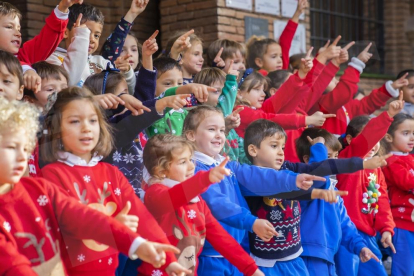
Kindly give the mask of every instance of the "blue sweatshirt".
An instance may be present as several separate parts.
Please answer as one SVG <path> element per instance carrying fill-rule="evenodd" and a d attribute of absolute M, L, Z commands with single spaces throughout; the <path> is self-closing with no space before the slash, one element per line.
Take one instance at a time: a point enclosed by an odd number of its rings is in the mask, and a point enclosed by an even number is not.
<path fill-rule="evenodd" d="M 302 212 L 301 224 L 302 242 L 303 251 L 302 256 L 313 257 L 318 257 L 334 264 L 334 256 L 338 250 L 339 245 L 343 245 L 351 252 L 358 255 L 363 247 L 367 247 L 364 241 L 358 233 L 354 224 L 349 218 L 341 196 L 338 201 L 336 204 L 331 204 L 321 200 L 314 200 L 310 201 L 304 200 L 300 201 Z M 314 146 L 323 147 L 325 151 L 325 156 L 311 154 L 310 163 L 320 161 L 327 158 L 327 152 L 326 147 L 319 143 Z M 335 189 L 335 183 L 326 177 L 327 181 L 321 186 L 325 189 Z"/>

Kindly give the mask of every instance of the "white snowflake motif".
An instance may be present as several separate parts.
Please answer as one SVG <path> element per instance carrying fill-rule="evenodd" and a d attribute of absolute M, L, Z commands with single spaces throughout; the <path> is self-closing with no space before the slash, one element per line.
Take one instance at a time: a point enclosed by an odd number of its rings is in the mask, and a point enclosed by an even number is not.
<path fill-rule="evenodd" d="M 83 180 L 87 183 L 89 183 L 91 181 L 91 177 L 89 175 L 85 175 L 84 177 L 83 175 Z"/>
<path fill-rule="evenodd" d="M 38 201 L 39 206 L 45 206 L 48 202 L 48 197 L 47 199 L 46 195 L 40 195 L 38 199 L 37 198 L 37 203 Z"/>
<path fill-rule="evenodd" d="M 282 216 L 281 212 L 279 211 L 272 210 L 270 213 L 271 217 L 271 220 L 280 220 Z"/>
<path fill-rule="evenodd" d="M 155 128 L 154 131 L 154 133 L 158 133 L 158 129 Z"/>
<path fill-rule="evenodd" d="M 85 255 L 81 254 L 77 256 L 77 260 L 80 262 L 86 261 L 85 260 Z"/>
<path fill-rule="evenodd" d="M 404 213 L 405 212 L 405 208 L 403 207 L 399 207 L 398 210 L 400 213 Z"/>
<path fill-rule="evenodd" d="M 297 234 L 297 228 L 295 226 L 293 229 L 293 233 L 296 234 Z"/>
<path fill-rule="evenodd" d="M 299 208 L 296 206 L 294 209 L 294 215 L 296 218 L 299 214 Z"/>
<path fill-rule="evenodd" d="M 236 85 L 233 85 L 231 88 L 232 92 L 236 92 L 238 89 Z"/>
<path fill-rule="evenodd" d="M 161 276 L 164 274 L 159 270 L 153 270 L 151 276 Z"/>
<path fill-rule="evenodd" d="M 122 156 L 117 150 L 113 155 L 113 157 L 112 157 L 114 161 L 119 162 L 122 160 Z"/>
<path fill-rule="evenodd" d="M 192 219 L 196 218 L 196 212 L 194 210 L 190 210 L 188 211 L 187 212 L 188 218 Z"/>
<path fill-rule="evenodd" d="M 114 193 L 118 196 L 120 196 L 121 192 L 122 191 L 118 188 L 117 187 L 114 191 Z"/>
<path fill-rule="evenodd" d="M 11 226 L 9 222 L 5 221 L 3 224 L 3 228 L 8 232 L 10 232 L 11 228 Z"/>
<path fill-rule="evenodd" d="M 111 259 L 110 257 L 108 260 L 108 265 L 111 265 L 113 261 L 112 257 Z"/>
<path fill-rule="evenodd" d="M 127 164 L 129 163 L 133 163 L 134 161 L 134 155 L 131 153 L 127 153 L 124 157 L 123 162 L 124 160 Z"/>
<path fill-rule="evenodd" d="M 143 162 L 143 151 L 138 149 L 138 154 L 136 156 L 138 161 Z"/>

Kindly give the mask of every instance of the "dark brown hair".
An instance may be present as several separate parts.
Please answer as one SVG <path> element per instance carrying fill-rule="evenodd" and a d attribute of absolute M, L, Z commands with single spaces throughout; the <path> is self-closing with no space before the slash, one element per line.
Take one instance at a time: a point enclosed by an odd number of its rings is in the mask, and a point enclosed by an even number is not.
<path fill-rule="evenodd" d="M 414 120 L 414 118 L 408 114 L 400 113 L 393 117 L 393 121 L 390 126 L 387 132 L 387 134 L 392 135 L 390 136 L 394 137 L 395 132 L 400 124 L 407 120 Z M 381 141 L 381 155 L 383 155 L 387 154 L 391 151 L 390 147 L 390 143 L 386 141 L 385 136 Z"/>
<path fill-rule="evenodd" d="M 83 3 L 85 4 L 79 5 L 81 4 L 76 4 L 72 5 L 69 9 L 70 10 L 69 15 L 69 21 L 67 25 L 67 29 L 71 30 L 79 15 L 80 14 L 82 13 L 82 17 L 81 24 L 83 24 L 88 21 L 92 21 L 101 24 L 103 27 L 104 23 L 104 16 L 102 12 L 96 7 L 92 5 Z"/>
<path fill-rule="evenodd" d="M 289 58 L 289 68 L 291 71 L 292 72 L 295 70 L 299 70 L 300 68 L 302 58 L 305 58 L 307 54 L 301 53 L 293 55 Z"/>
<path fill-rule="evenodd" d="M 163 74 L 168 71 L 171 70 L 176 69 L 182 72 L 182 68 L 180 64 L 175 60 L 171 58 L 162 56 L 157 58 L 153 60 L 153 65 L 157 70 L 157 79 Z"/>
<path fill-rule="evenodd" d="M 269 81 L 269 85 L 268 90 L 271 88 L 274 88 L 279 89 L 284 82 L 288 79 L 289 75 L 290 72 L 287 70 L 275 70 L 277 71 L 273 71 L 268 74 L 267 77 Z"/>
<path fill-rule="evenodd" d="M 255 59 L 257 58 L 261 58 L 261 60 L 266 53 L 269 45 L 275 44 L 279 44 L 273 39 L 269 38 L 263 38 L 255 36 L 252 36 L 248 41 L 246 44 L 247 46 L 247 64 L 249 68 L 260 69 L 256 64 Z"/>
<path fill-rule="evenodd" d="M 89 76 L 84 83 L 84 87 L 88 89 L 95 95 L 99 95 L 111 93 L 114 94 L 117 87 L 122 80 L 125 80 L 124 76 L 121 73 L 117 72 L 109 72 L 107 76 L 106 83 L 105 91 L 102 91 L 103 87 L 103 83 L 106 72 L 103 72 Z"/>
<path fill-rule="evenodd" d="M 171 49 L 175 41 L 181 36 L 187 32 L 188 31 L 178 31 L 172 35 L 168 40 L 164 51 L 160 54 L 160 56 L 169 57 L 169 55 L 171 51 Z M 190 43 L 193 45 L 197 42 L 201 44 L 202 46 L 203 42 L 202 39 L 193 33 L 189 36 L 190 38 Z"/>
<path fill-rule="evenodd" d="M 92 151 L 105 157 L 112 151 L 113 145 L 113 138 L 111 133 L 111 129 L 104 117 L 100 106 L 93 98 L 93 94 L 85 88 L 73 87 L 69 87 L 57 94 L 56 102 L 54 104 L 47 114 L 45 120 L 45 125 L 44 129 L 47 133 L 42 138 L 41 145 L 41 154 L 43 159 L 47 162 L 56 162 L 59 158 L 57 153 L 61 150 L 61 126 L 62 114 L 66 106 L 72 101 L 81 100 L 91 103 L 97 114 L 100 130 L 99 140 L 96 146 Z"/>
<path fill-rule="evenodd" d="M 6 68 L 9 73 L 17 77 L 19 81 L 19 86 L 20 86 L 24 85 L 23 78 L 23 74 L 22 67 L 18 59 L 12 54 L 3 50 L 0 50 L 0 64 L 3 64 Z"/>
<path fill-rule="evenodd" d="M 208 66 L 212 66 L 215 58 L 220 49 L 223 47 L 223 51 L 221 55 L 221 57 L 224 61 L 229 58 L 233 59 L 237 52 L 239 50 L 243 58 L 245 57 L 246 53 L 245 47 L 240 43 L 232 40 L 226 39 L 221 39 L 215 41 L 210 44 L 207 50 L 206 57 Z"/>
<path fill-rule="evenodd" d="M 18 17 L 20 21 L 22 18 L 22 16 L 20 12 L 16 7 L 11 4 L 7 2 L 0 1 L 0 15 L 3 16 L 12 16 L 13 18 Z"/>

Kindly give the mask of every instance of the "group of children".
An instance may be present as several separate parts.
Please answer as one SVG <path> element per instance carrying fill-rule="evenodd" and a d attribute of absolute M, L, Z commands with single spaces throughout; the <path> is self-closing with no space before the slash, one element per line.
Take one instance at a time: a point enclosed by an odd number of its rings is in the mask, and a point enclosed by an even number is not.
<path fill-rule="evenodd" d="M 131 31 L 134 20 L 145 10 L 149 0 L 132 0 L 131 6 L 97 54 L 105 18 L 100 10 L 82 0 L 61 0 L 49 16 L 39 35 L 21 45 L 20 12 L 10 3 L 0 1 L 0 275 L 274 275 L 388 275 L 381 260 L 388 256 L 392 258 L 391 275 L 414 275 L 414 159 L 411 154 L 414 147 L 414 69 L 406 70 L 366 96 L 357 97 L 360 76 L 370 58 L 370 44 L 356 57 L 352 58 L 339 80 L 335 77 L 341 66 L 349 61 L 348 51 L 355 42 L 340 47 L 340 35 L 312 56 L 313 47 L 306 53 L 289 57 L 289 50 L 301 15 L 307 6 L 307 0 L 299 0 L 296 12 L 288 23 L 278 41 L 253 37 L 245 44 L 226 39 L 217 40 L 204 49 L 202 40 L 193 30 L 180 32 L 171 37 L 159 57 L 153 57 L 159 50 L 156 40 L 158 31 L 141 44 Z M 375 118 L 369 115 L 389 102 L 387 109 Z M 63 41 L 64 48 L 57 47 Z"/>

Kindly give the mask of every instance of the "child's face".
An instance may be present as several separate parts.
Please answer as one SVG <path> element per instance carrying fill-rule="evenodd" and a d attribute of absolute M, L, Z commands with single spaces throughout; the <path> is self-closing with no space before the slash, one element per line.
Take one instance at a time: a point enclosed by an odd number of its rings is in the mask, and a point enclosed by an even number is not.
<path fill-rule="evenodd" d="M 262 107 L 266 95 L 264 91 L 264 85 L 260 85 L 260 86 L 255 87 L 249 91 L 241 91 L 239 92 L 241 97 L 244 99 L 249 101 L 251 106 L 258 109 Z"/>
<path fill-rule="evenodd" d="M 270 72 L 283 69 L 282 50 L 280 45 L 275 43 L 268 45 L 267 50 L 262 59 L 262 64 L 261 69 L 263 69 L 269 72 Z"/>
<path fill-rule="evenodd" d="M 409 85 L 402 88 L 403 94 L 403 100 L 408 103 L 414 104 L 414 76 L 413 76 L 409 78 L 408 77 Z"/>
<path fill-rule="evenodd" d="M 183 85 L 183 73 L 175 67 L 174 69 L 166 71 L 157 78 L 156 85 L 156 96 L 158 96 L 169 88 Z"/>
<path fill-rule="evenodd" d="M 211 84 L 210 86 L 216 89 L 218 91 L 213 92 L 209 92 L 209 94 L 207 102 L 205 102 L 206 105 L 215 106 L 217 106 L 219 98 L 222 92 L 222 90 L 224 86 L 224 82 L 218 80 Z"/>
<path fill-rule="evenodd" d="M 245 70 L 246 68 L 245 69 L 244 59 L 240 51 L 239 50 L 233 55 L 233 59 L 231 58 L 227 58 L 223 61 L 225 61 L 225 67 L 223 70 L 226 72 L 228 72 L 229 67 L 232 60 L 233 60 L 233 64 L 232 69 L 235 70 Z"/>
<path fill-rule="evenodd" d="M 327 146 L 328 155 L 328 159 L 338 159 L 339 152 L 338 151 L 334 151 L 332 148 L 328 147 Z"/>
<path fill-rule="evenodd" d="M 8 71 L 5 65 L 1 64 L 0 65 L 0 96 L 4 97 L 8 100 L 10 101 L 17 100 L 21 100 L 23 96 L 24 86 L 20 85 L 19 78 Z"/>
<path fill-rule="evenodd" d="M 88 20 L 84 23 L 86 26 L 90 31 L 90 38 L 88 50 L 88 54 L 90 55 L 94 53 L 98 48 L 99 44 L 99 40 L 102 34 L 103 26 L 103 25 L 97 22 Z M 74 33 L 75 28 L 70 29 L 72 30 L 66 29 L 65 33 L 66 47 L 68 47 L 72 41 L 73 36 L 74 38 L 75 31 Z"/>
<path fill-rule="evenodd" d="M 407 153 L 412 151 L 414 147 L 414 120 L 405 120 L 399 125 L 398 126 L 393 135 L 391 145 L 390 143 L 391 151 L 396 151 L 400 152 Z M 386 139 L 389 139 L 389 134 L 387 134 Z"/>
<path fill-rule="evenodd" d="M 280 169 L 284 161 L 284 151 L 286 140 L 284 136 L 277 133 L 265 138 L 260 144 L 260 149 L 253 145 L 249 145 L 249 153 L 253 158 L 253 164 L 257 166 L 272 168 L 278 170 Z"/>
<path fill-rule="evenodd" d="M 180 182 L 182 182 L 189 178 L 191 178 L 194 174 L 195 166 L 192 160 L 192 154 L 190 150 L 186 147 L 183 149 L 177 149 L 173 150 L 172 154 L 173 158 L 170 164 L 169 170 L 165 174 L 167 178 Z"/>
<path fill-rule="evenodd" d="M 68 84 L 66 79 L 63 75 L 59 73 L 59 78 L 61 79 L 50 78 L 42 79 L 41 88 L 41 90 L 36 94 L 35 94 L 37 101 L 33 102 L 39 107 L 43 108 L 46 106 L 49 95 L 53 93 L 54 92 L 59 92 L 64 89 L 68 87 Z"/>
<path fill-rule="evenodd" d="M 9 184 L 13 184 L 18 182 L 23 175 L 26 169 L 28 160 L 28 147 L 29 143 L 26 132 L 23 128 L 21 128 L 13 131 L 9 130 L 2 130 L 2 133 L 0 135 L 0 156 L 3 158 L 0 158 L 0 185 L 8 183 Z"/>
<path fill-rule="evenodd" d="M 224 145 L 226 139 L 225 134 L 225 124 L 224 120 L 223 115 L 216 112 L 209 112 L 206 116 L 204 120 L 199 125 L 195 132 L 191 131 L 187 133 L 187 139 L 195 143 L 197 150 L 213 158 L 218 155 L 221 151 Z"/>
<path fill-rule="evenodd" d="M 20 48 L 21 44 L 20 21 L 17 16 L 14 17 L 10 15 L 6 15 L 4 16 L 0 16 L 0 49 L 13 54 L 17 54 Z"/>
<path fill-rule="evenodd" d="M 183 69 L 185 78 L 190 78 L 194 75 L 201 71 L 203 64 L 204 61 L 203 56 L 203 48 L 201 44 L 200 43 L 196 43 L 184 53 L 180 63 Z"/>
<path fill-rule="evenodd" d="M 122 51 L 121 56 L 131 56 L 128 60 L 131 67 L 135 70 L 138 65 L 139 61 L 139 55 L 137 42 L 135 38 L 130 35 L 127 35 Z"/>
<path fill-rule="evenodd" d="M 92 151 L 96 146 L 99 140 L 100 130 L 98 116 L 93 105 L 89 102 L 85 100 L 75 100 L 67 104 L 62 113 L 61 128 L 61 139 L 63 144 L 64 150 L 73 154 L 89 162 L 92 155 Z"/>

